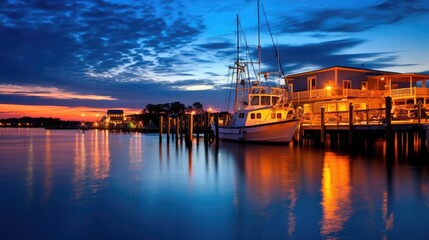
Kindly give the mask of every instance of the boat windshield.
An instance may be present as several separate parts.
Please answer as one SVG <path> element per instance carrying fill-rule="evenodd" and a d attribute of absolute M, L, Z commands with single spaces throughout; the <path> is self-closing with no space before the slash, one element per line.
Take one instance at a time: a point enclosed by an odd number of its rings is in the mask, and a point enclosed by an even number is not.
<path fill-rule="evenodd" d="M 259 87 L 253 87 L 250 89 L 249 100 L 250 106 L 275 106 L 279 103 L 280 96 L 284 90 L 279 88 L 261 87 L 257 86 Z"/>

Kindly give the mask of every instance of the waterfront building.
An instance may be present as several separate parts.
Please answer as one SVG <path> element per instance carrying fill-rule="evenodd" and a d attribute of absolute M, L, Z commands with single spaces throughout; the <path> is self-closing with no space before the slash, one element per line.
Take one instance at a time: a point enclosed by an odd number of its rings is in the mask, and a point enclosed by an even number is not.
<path fill-rule="evenodd" d="M 124 123 L 124 114 L 123 110 L 108 110 L 105 117 L 103 118 L 104 120 L 104 126 L 107 128 L 115 128 L 122 127 Z"/>
<path fill-rule="evenodd" d="M 354 110 L 367 109 L 375 109 L 385 107 L 385 97 L 389 96 L 391 97 L 396 110 L 403 109 L 409 112 L 415 109 L 417 104 L 421 103 L 424 110 L 429 110 L 429 89 L 427 85 L 429 82 L 429 75 L 421 74 L 407 74 L 361 68 L 357 68 L 338 66 L 326 68 L 317 70 L 294 74 L 286 76 L 286 82 L 291 91 L 292 103 L 296 106 L 302 107 L 304 114 L 320 113 L 321 106 L 324 106 L 327 112 L 343 111 L 347 111 L 350 103 L 354 105 Z"/>

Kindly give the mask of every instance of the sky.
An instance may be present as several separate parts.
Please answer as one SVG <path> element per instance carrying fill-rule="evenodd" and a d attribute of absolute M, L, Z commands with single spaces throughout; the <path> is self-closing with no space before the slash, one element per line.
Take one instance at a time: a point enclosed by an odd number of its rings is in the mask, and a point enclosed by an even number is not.
<path fill-rule="evenodd" d="M 235 60 L 236 16 L 239 15 L 241 28 L 250 52 L 255 53 L 257 45 L 257 0 L 210 1 L 206 0 L 127 0 L 0 0 L 0 118 L 31 116 L 36 117 L 59 117 L 66 120 L 96 120 L 109 109 L 122 109 L 129 114 L 141 111 L 148 104 L 161 104 L 179 101 L 189 106 L 198 101 L 205 107 L 220 111 L 227 109 L 226 100 L 228 96 L 231 70 L 227 69 Z M 262 0 L 260 10 L 261 14 L 260 26 L 263 69 L 277 69 L 271 58 L 276 58 L 272 42 L 277 46 L 285 75 L 339 65 L 408 73 L 429 73 L 429 0 L 424 0 Z"/>

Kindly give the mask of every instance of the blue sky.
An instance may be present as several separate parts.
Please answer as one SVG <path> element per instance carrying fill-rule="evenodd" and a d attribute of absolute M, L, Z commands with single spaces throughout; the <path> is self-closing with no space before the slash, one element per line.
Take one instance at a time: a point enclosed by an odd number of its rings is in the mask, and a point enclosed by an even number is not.
<path fill-rule="evenodd" d="M 180 101 L 188 105 L 198 101 L 207 108 L 226 109 L 225 104 L 228 70 L 234 59 L 235 37 L 235 18 L 238 13 L 250 48 L 256 49 L 256 0 L 228 1 L 179 1 L 169 0 L 147 1 L 99 0 L 95 1 L 67 0 L 2 0 L 0 6 L 0 118 L 9 116 L 10 106 L 17 105 L 104 108 L 119 108 L 142 109 L 148 104 L 166 103 Z M 262 3 L 280 52 L 285 73 L 289 74 L 337 65 L 370 68 L 400 72 L 429 73 L 429 0 L 353 0 L 347 1 L 263 0 Z M 274 56 L 263 16 L 261 22 L 263 59 Z"/>

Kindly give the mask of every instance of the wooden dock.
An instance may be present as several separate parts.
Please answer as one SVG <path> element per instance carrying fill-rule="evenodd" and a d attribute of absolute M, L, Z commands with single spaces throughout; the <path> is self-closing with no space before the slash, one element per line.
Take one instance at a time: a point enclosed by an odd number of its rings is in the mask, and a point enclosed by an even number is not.
<path fill-rule="evenodd" d="M 429 131 L 429 119 L 419 106 L 416 110 L 404 111 L 399 114 L 392 112 L 391 99 L 386 98 L 386 108 L 357 110 L 354 110 L 351 103 L 349 107 L 349 111 L 332 112 L 328 112 L 322 107 L 320 113 L 304 116 L 301 124 L 295 135 L 295 141 L 302 143 L 303 140 L 310 139 L 324 145 L 328 136 L 335 139 L 340 139 L 341 143 L 351 145 L 359 144 L 371 138 L 384 137 L 388 146 L 393 146 L 394 138 L 406 139 L 407 144 L 418 144 L 422 148 L 429 149 L 429 143 L 428 139 Z"/>

